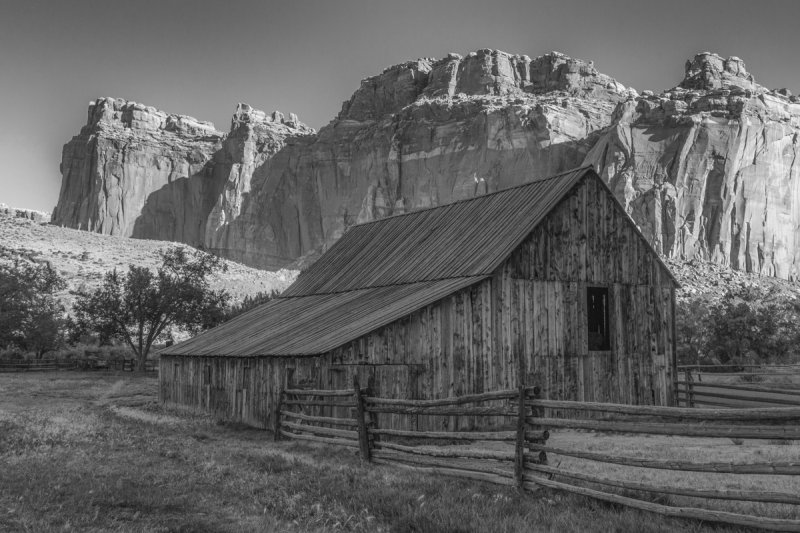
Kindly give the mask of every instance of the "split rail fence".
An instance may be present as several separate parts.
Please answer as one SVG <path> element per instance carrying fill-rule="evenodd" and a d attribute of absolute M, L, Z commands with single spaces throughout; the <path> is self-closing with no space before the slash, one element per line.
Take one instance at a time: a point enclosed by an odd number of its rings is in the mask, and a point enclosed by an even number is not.
<path fill-rule="evenodd" d="M 690 407 L 744 407 L 767 406 L 800 406 L 800 365 L 684 365 L 678 367 L 679 379 L 675 382 L 678 405 Z"/>
<path fill-rule="evenodd" d="M 700 462 L 624 456 L 579 449 L 570 445 L 552 446 L 547 443 L 553 431 L 569 429 L 602 432 L 735 439 L 772 439 L 784 441 L 800 440 L 800 407 L 778 407 L 731 409 L 643 406 L 541 399 L 538 386 L 433 400 L 410 400 L 375 397 L 355 381 L 352 390 L 317 390 L 289 389 L 282 391 L 275 419 L 275 438 L 295 439 L 357 448 L 363 460 L 375 463 L 395 465 L 430 473 L 466 478 L 532 490 L 547 487 L 673 517 L 690 518 L 779 531 L 800 531 L 800 520 L 750 515 L 700 507 L 667 505 L 618 493 L 668 495 L 706 500 L 728 500 L 800 506 L 800 494 L 756 490 L 702 489 L 614 479 L 574 467 L 570 469 L 550 465 L 549 459 L 555 457 L 655 470 L 784 476 L 800 476 L 800 462 Z M 507 423 L 494 429 L 467 431 L 422 431 L 379 428 L 377 422 L 380 412 L 398 415 L 505 419 Z"/>
<path fill-rule="evenodd" d="M 38 360 L 10 360 L 0 361 L 0 372 L 35 372 L 65 370 L 109 370 L 134 371 L 136 362 L 132 359 L 73 359 L 69 360 L 59 359 L 40 359 Z M 158 361 L 148 360 L 146 364 L 145 372 L 158 372 Z"/>
<path fill-rule="evenodd" d="M 66 369 L 67 370 L 76 368 L 76 361 L 49 359 L 42 359 L 38 360 L 10 360 L 0 361 L 0 372 L 14 372 L 37 371 L 49 371 Z"/>

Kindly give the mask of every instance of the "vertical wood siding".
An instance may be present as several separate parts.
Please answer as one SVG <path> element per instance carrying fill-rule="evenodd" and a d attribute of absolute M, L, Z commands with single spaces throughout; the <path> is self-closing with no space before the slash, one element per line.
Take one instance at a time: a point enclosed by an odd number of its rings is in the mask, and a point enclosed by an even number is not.
<path fill-rule="evenodd" d="M 667 272 L 603 186 L 588 178 L 560 203 L 490 278 L 457 292 L 406 317 L 318 357 L 223 358 L 164 356 L 161 361 L 161 399 L 165 402 L 196 407 L 220 417 L 263 427 L 271 427 L 277 393 L 288 381 L 297 386 L 338 389 L 351 387 L 354 374 L 378 396 L 402 398 L 436 398 L 517 387 L 519 357 L 525 357 L 526 383 L 541 385 L 547 399 L 567 399 L 651 405 L 672 405 L 674 350 L 674 285 Z M 611 350 L 589 352 L 586 289 L 599 286 L 609 288 Z M 478 421 L 382 414 L 378 425 L 393 428 L 446 429 L 475 425 Z M 207 366 L 211 369 L 211 384 L 203 382 Z"/>

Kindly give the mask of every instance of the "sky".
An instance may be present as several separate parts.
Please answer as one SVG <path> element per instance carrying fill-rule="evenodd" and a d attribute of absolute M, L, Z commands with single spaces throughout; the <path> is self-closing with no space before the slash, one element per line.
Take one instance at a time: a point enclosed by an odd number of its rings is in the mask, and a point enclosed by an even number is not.
<path fill-rule="evenodd" d="M 89 101 L 102 96 L 120 97 L 211 122 L 226 132 L 238 101 L 266 111 L 295 112 L 304 123 L 319 129 L 331 120 L 365 77 L 380 73 L 385 67 L 421 57 L 443 57 L 449 52 L 465 53 L 486 47 L 534 57 L 555 50 L 595 63 L 597 69 L 627 86 L 659 92 L 679 84 L 686 60 L 702 50 L 741 57 L 760 84 L 800 92 L 800 56 L 794 49 L 800 0 L 657 0 L 285 0 L 281 1 L 255 0 L 0 0 L 0 204 L 50 211 L 57 202 L 61 181 L 59 166 L 62 146 L 85 125 Z"/>

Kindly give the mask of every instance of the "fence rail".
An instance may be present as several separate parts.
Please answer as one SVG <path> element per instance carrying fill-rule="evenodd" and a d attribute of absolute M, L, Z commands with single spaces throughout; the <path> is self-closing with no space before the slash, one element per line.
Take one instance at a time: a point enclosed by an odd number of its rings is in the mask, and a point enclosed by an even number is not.
<path fill-rule="evenodd" d="M 358 448 L 364 460 L 418 471 L 488 482 L 531 490 L 543 487 L 575 493 L 668 516 L 698 519 L 772 530 L 800 531 L 800 520 L 764 517 L 696 507 L 658 504 L 613 492 L 623 490 L 707 500 L 729 500 L 767 504 L 800 505 L 800 496 L 790 493 L 744 489 L 704 489 L 616 479 L 595 473 L 549 465 L 554 456 L 629 467 L 682 472 L 800 476 L 800 462 L 787 461 L 729 462 L 708 462 L 629 456 L 578 449 L 569 445 L 549 446 L 551 432 L 566 428 L 608 433 L 636 433 L 734 439 L 800 439 L 800 407 L 768 407 L 727 409 L 622 405 L 607 403 L 551 400 L 543 399 L 537 386 L 433 400 L 414 400 L 377 397 L 354 381 L 353 389 L 331 391 L 290 388 L 281 392 L 276 415 L 275 438 L 296 439 Z M 377 413 L 422 416 L 504 417 L 505 426 L 472 430 L 434 431 L 378 428 Z M 558 418 L 553 413 L 567 411 L 579 417 Z M 587 412 L 616 418 L 580 417 Z M 504 405 L 480 405 L 503 400 Z"/>
<path fill-rule="evenodd" d="M 679 379 L 674 382 L 677 404 L 690 407 L 701 405 L 709 406 L 730 407 L 753 405 L 772 406 L 800 406 L 800 365 L 684 365 L 678 367 L 678 372 L 683 375 L 683 379 Z M 785 379 L 772 387 L 766 384 L 759 384 L 761 379 L 779 376 Z M 742 381 L 742 383 L 727 383 L 734 378 Z M 796 388 L 792 388 L 792 381 L 795 377 Z M 734 373 L 730 369 L 739 369 Z"/>
<path fill-rule="evenodd" d="M 51 359 L 41 359 L 39 360 L 18 360 L 0 361 L 0 372 L 14 372 L 37 371 L 48 371 L 64 369 L 72 369 L 77 366 L 74 361 L 59 360 Z"/>
<path fill-rule="evenodd" d="M 132 359 L 90 359 L 73 359 L 69 360 L 57 359 L 22 360 L 10 360 L 0 361 L 0 372 L 34 372 L 64 370 L 109 370 L 134 371 L 137 363 Z M 145 372 L 158 372 L 158 361 L 148 360 L 145 367 Z"/>

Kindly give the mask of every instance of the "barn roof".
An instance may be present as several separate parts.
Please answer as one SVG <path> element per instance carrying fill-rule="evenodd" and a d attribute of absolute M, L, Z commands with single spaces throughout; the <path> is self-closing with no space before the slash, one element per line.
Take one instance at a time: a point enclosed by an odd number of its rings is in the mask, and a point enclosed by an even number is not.
<path fill-rule="evenodd" d="M 390 217 L 352 227 L 278 298 L 198 336 L 162 351 L 166 355 L 262 356 L 317 355 L 340 346 L 489 276 L 583 177 L 590 175 L 603 182 L 589 166 L 470 199 Z"/>

